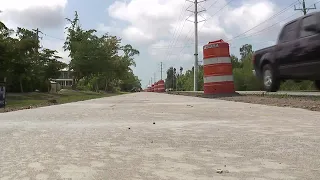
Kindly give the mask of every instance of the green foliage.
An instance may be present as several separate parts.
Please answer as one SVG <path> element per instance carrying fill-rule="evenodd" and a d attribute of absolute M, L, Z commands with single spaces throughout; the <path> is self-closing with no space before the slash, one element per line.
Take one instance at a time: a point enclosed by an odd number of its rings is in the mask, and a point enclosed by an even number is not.
<path fill-rule="evenodd" d="M 135 49 L 130 45 L 121 46 L 121 41 L 118 37 L 107 34 L 100 36 L 95 35 L 96 30 L 92 29 L 87 30 L 82 28 L 79 23 L 79 17 L 76 11 L 74 19 L 66 19 L 71 25 L 66 28 L 67 32 L 67 36 L 64 45 L 64 49 L 69 51 L 71 60 L 70 64 L 68 65 L 60 61 L 61 57 L 57 56 L 57 51 L 39 47 L 40 43 L 38 35 L 35 31 L 19 27 L 16 31 L 10 30 L 0 21 L 0 80 L 7 78 L 8 91 L 13 92 L 31 92 L 37 90 L 44 91 L 48 91 L 50 87 L 50 79 L 57 79 L 60 75 L 60 70 L 67 67 L 74 73 L 72 75 L 75 79 L 75 87 L 85 90 L 106 91 L 116 91 L 121 90 L 130 91 L 130 88 L 141 88 L 140 80 L 132 73 L 131 67 L 135 66 L 134 56 L 139 55 L 139 51 Z M 16 38 L 12 38 L 13 33 L 15 32 Z"/>
<path fill-rule="evenodd" d="M 190 69 L 192 70 L 187 70 L 183 75 L 183 68 L 180 68 L 180 74 L 177 75 L 177 90 L 180 91 L 193 91 L 194 81 L 194 68 Z M 201 65 L 199 65 L 198 70 L 198 89 L 199 91 L 203 91 L 203 66 Z"/>
<path fill-rule="evenodd" d="M 233 67 L 233 70 L 234 82 L 236 90 L 241 91 L 249 91 L 262 90 L 263 87 L 261 81 L 255 77 L 252 71 L 253 70 L 252 57 L 252 52 L 241 60 L 240 66 L 236 67 Z"/>
<path fill-rule="evenodd" d="M 118 37 L 107 34 L 100 36 L 95 35 L 96 30 L 92 29 L 86 30 L 82 28 L 79 22 L 79 17 L 76 11 L 74 19 L 66 19 L 70 24 L 70 26 L 66 28 L 68 35 L 64 45 L 64 49 L 70 52 L 71 61 L 69 67 L 73 70 L 77 88 L 86 89 L 97 91 L 101 90 L 114 92 L 119 90 L 125 91 L 129 91 L 133 88 L 141 88 L 140 80 L 133 74 L 131 67 L 136 65 L 133 56 L 139 55 L 139 51 L 135 49 L 129 44 L 122 46 L 121 41 Z"/>
<path fill-rule="evenodd" d="M 253 54 L 252 45 L 248 44 L 244 44 L 240 49 L 240 59 L 232 54 L 231 56 L 231 60 L 233 68 L 234 83 L 237 91 L 258 91 L 263 90 L 263 85 L 261 81 L 255 77 L 252 71 L 253 70 L 252 57 Z M 193 77 L 194 79 L 193 69 L 191 70 L 187 70 L 184 74 L 180 73 L 177 77 L 177 90 L 182 91 L 193 91 Z M 298 83 L 290 80 L 285 82 L 281 86 L 281 90 L 291 91 L 292 90 L 296 91 L 311 90 L 315 89 L 312 81 L 303 81 Z M 199 90 L 203 90 L 203 67 L 199 65 L 199 73 L 198 78 L 199 86 L 198 84 Z M 169 74 L 170 79 L 166 79 L 172 82 L 171 75 Z M 168 72 L 172 72 L 172 70 L 168 70 Z"/>
<path fill-rule="evenodd" d="M 48 49 L 41 49 L 39 44 L 39 40 L 36 33 L 30 30 L 22 28 L 19 28 L 15 31 L 9 29 L 2 23 L 0 23 L 0 77 L 1 81 L 5 76 L 7 79 L 8 91 L 15 92 L 28 92 L 33 91 L 37 89 L 41 91 L 48 91 L 49 87 L 49 79 L 60 76 L 59 70 L 67 65 L 59 61 L 60 57 L 56 56 L 56 51 Z M 16 38 L 9 37 L 15 32 Z"/>

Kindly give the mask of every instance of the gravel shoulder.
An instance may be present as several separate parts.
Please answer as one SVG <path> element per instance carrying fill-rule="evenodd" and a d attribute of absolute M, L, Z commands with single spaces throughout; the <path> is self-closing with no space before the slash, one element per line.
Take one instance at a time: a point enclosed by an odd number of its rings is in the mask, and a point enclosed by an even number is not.
<path fill-rule="evenodd" d="M 262 94 L 248 95 L 250 94 L 244 95 L 236 94 L 232 95 L 222 96 L 206 97 L 203 93 L 195 92 L 197 93 L 191 92 L 170 92 L 169 94 L 181 95 L 199 97 L 208 98 L 212 98 L 230 101 L 257 104 L 267 105 L 281 107 L 285 107 L 300 108 L 309 110 L 314 111 L 320 111 L 320 97 L 312 96 L 303 96 L 283 95 L 278 95 L 272 94 L 268 95 Z"/>

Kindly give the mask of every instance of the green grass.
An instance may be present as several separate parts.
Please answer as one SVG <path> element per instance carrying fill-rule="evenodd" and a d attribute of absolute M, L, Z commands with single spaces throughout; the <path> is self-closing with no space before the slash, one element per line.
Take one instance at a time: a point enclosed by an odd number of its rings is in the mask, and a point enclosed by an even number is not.
<path fill-rule="evenodd" d="M 55 94 L 45 93 L 34 92 L 30 93 L 8 93 L 6 98 L 7 104 L 6 108 L 8 112 L 9 111 L 36 107 L 47 106 L 57 104 L 61 104 L 86 100 L 106 97 L 124 94 L 126 93 L 98 93 L 94 92 L 80 91 L 65 90 Z"/>

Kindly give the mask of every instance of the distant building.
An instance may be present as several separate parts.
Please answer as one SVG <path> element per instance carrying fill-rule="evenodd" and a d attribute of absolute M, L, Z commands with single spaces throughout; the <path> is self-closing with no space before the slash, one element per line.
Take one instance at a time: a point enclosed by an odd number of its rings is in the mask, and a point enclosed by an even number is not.
<path fill-rule="evenodd" d="M 61 88 L 67 87 L 71 87 L 73 85 L 73 81 L 72 70 L 67 69 L 69 68 L 65 68 L 61 70 L 60 69 L 61 74 L 59 78 L 57 79 L 52 79 L 52 81 L 54 81 L 60 84 L 61 86 Z"/>

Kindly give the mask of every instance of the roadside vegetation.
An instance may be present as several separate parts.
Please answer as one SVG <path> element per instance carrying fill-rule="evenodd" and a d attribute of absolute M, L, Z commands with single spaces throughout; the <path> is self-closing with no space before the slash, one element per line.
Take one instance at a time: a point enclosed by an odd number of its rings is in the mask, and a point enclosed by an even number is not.
<path fill-rule="evenodd" d="M 0 109 L 0 112 L 7 112 L 26 109 L 30 109 L 39 107 L 55 105 L 68 103 L 93 99 L 113 96 L 118 95 L 125 94 L 124 92 L 112 93 L 101 92 L 85 91 L 63 90 L 61 91 L 53 94 L 40 92 L 18 93 L 9 93 L 7 96 L 7 101 L 9 102 L 5 109 Z"/>
<path fill-rule="evenodd" d="M 253 74 L 252 53 L 253 55 L 252 45 L 248 44 L 244 44 L 240 49 L 240 57 L 236 57 L 235 55 L 231 55 L 231 59 L 233 67 L 233 71 L 235 87 L 237 91 L 258 91 L 263 90 L 263 86 L 261 81 L 256 78 Z M 167 71 L 166 88 L 170 89 L 171 88 L 178 91 L 193 91 L 194 73 L 193 67 L 191 70 L 185 70 L 181 67 L 178 69 L 171 67 Z M 282 83 L 280 90 L 287 91 L 311 91 L 315 90 L 314 85 L 312 81 L 308 81 L 296 82 L 290 80 Z M 198 87 L 199 91 L 203 91 L 203 67 L 202 65 L 199 66 L 198 83 Z"/>
<path fill-rule="evenodd" d="M 41 34 L 37 30 L 18 27 L 16 30 L 10 29 L 4 24 L 0 22 L 0 81 L 5 78 L 7 79 L 7 92 L 33 92 L 38 89 L 41 92 L 48 92 L 50 85 L 49 80 L 58 78 L 60 74 L 59 70 L 67 67 L 74 72 L 73 74 L 75 82 L 73 89 L 97 91 L 101 90 L 110 92 L 123 91 L 129 91 L 134 88 L 141 86 L 140 81 L 133 73 L 131 68 L 135 66 L 134 56 L 139 55 L 139 51 L 133 48 L 130 44 L 122 45 L 120 38 L 109 34 L 98 35 L 96 29 L 85 29 L 81 27 L 79 16 L 76 11 L 74 17 L 66 20 L 70 25 L 66 30 L 67 35 L 64 46 L 65 51 L 69 52 L 69 56 L 71 60 L 70 64 L 63 63 L 56 50 L 48 49 L 40 45 Z"/>
<path fill-rule="evenodd" d="M 4 23 L 0 22 L 0 81 L 6 79 L 7 103 L 7 107 L 15 109 L 23 108 L 31 106 L 40 106 L 54 104 L 50 99 L 54 99 L 59 103 L 71 102 L 118 94 L 121 92 L 129 92 L 133 89 L 141 89 L 141 84 L 139 78 L 133 74 L 132 68 L 136 65 L 133 57 L 139 55 L 139 51 L 129 44 L 122 45 L 120 38 L 107 33 L 101 35 L 94 29 L 85 29 L 81 26 L 79 15 L 75 12 L 74 18 L 65 18 L 69 25 L 66 29 L 67 34 L 63 48 L 68 53 L 71 60 L 68 64 L 64 63 L 56 50 L 43 47 L 40 46 L 41 35 L 40 31 L 36 29 L 27 29 L 20 27 L 13 29 L 8 28 Z M 69 88 L 74 91 L 59 92 L 56 94 L 49 94 L 51 87 L 50 80 L 59 78 L 61 69 L 68 68 L 72 74 L 74 81 L 73 86 Z"/>

